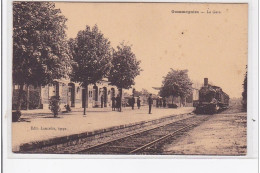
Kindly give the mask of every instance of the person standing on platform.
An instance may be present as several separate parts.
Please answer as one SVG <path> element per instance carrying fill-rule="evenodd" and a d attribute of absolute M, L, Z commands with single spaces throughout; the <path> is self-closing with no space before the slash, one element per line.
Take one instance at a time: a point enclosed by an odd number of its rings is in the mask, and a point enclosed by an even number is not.
<path fill-rule="evenodd" d="M 151 93 L 148 98 L 149 112 L 149 114 L 151 114 L 151 110 L 153 102 L 152 95 Z"/>
<path fill-rule="evenodd" d="M 116 99 L 114 95 L 111 100 L 112 100 L 112 111 L 115 111 L 116 105 Z"/>
<path fill-rule="evenodd" d="M 140 99 L 140 95 L 137 99 L 137 106 L 139 110 L 141 105 L 140 103 L 141 103 Z"/>
<path fill-rule="evenodd" d="M 103 108 L 104 98 L 102 94 L 101 97 L 101 108 Z"/>
<path fill-rule="evenodd" d="M 162 105 L 162 99 L 160 97 L 159 102 L 159 106 L 161 109 Z"/>
<path fill-rule="evenodd" d="M 156 100 L 156 106 L 158 109 L 159 105 L 159 96 Z"/>
<path fill-rule="evenodd" d="M 119 95 L 117 95 L 116 100 L 117 109 L 120 113 L 121 111 L 121 99 Z"/>
<path fill-rule="evenodd" d="M 166 105 L 166 100 L 167 99 L 163 98 L 163 106 L 165 109 Z"/>
<path fill-rule="evenodd" d="M 134 110 L 135 100 L 134 95 L 131 99 L 132 110 Z"/>

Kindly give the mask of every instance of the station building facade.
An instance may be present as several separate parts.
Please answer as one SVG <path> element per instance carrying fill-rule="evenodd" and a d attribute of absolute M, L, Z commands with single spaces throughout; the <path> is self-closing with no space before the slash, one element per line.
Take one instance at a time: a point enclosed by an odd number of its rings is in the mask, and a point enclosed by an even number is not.
<path fill-rule="evenodd" d="M 22 104 L 22 109 L 48 109 L 49 101 L 52 96 L 60 96 L 60 107 L 63 108 L 66 104 L 73 108 L 84 108 L 84 100 L 86 100 L 86 108 L 95 107 L 101 107 L 101 98 L 103 95 L 103 107 L 111 107 L 112 103 L 111 99 L 114 95 L 116 97 L 119 92 L 116 86 L 109 85 L 108 79 L 104 79 L 94 84 L 88 85 L 88 88 L 83 88 L 79 83 L 75 83 L 68 80 L 58 80 L 51 84 L 44 86 L 38 87 L 28 86 L 24 85 L 24 98 Z M 15 84 L 13 87 L 13 109 L 14 109 L 17 101 L 18 91 L 19 87 Z"/>

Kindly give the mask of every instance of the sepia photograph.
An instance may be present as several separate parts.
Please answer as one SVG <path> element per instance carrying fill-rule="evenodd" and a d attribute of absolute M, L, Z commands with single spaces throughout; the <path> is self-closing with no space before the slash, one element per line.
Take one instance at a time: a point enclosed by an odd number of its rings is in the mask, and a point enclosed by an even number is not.
<path fill-rule="evenodd" d="M 12 153 L 19 155 L 26 154 L 32 155 L 36 154 L 111 155 L 178 155 L 227 156 L 244 156 L 248 155 L 247 126 L 247 110 L 248 34 L 248 3 L 167 3 L 137 2 L 133 3 L 99 2 L 78 2 L 30 1 L 13 1 L 12 6 L 12 74 L 12 96 L 11 143 Z"/>

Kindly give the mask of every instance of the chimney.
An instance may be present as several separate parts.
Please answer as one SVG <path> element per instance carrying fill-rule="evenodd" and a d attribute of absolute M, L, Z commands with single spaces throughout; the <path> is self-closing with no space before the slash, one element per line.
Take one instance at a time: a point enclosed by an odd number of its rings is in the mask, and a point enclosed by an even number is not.
<path fill-rule="evenodd" d="M 208 78 L 204 78 L 204 85 L 205 87 L 208 86 Z"/>

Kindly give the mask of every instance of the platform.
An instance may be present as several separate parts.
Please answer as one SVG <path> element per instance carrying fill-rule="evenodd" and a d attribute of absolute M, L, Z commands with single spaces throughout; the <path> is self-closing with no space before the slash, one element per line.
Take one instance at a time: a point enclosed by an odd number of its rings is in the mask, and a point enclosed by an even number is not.
<path fill-rule="evenodd" d="M 148 114 L 148 108 L 147 106 L 140 109 L 135 108 L 134 110 L 128 107 L 122 109 L 122 112 L 112 111 L 111 108 L 87 108 L 87 115 L 83 117 L 83 109 L 74 109 L 69 113 L 63 113 L 59 115 L 59 118 L 54 118 L 50 111 L 51 110 L 38 110 L 24 111 L 22 112 L 21 121 L 12 123 L 12 145 L 13 151 L 18 149 L 21 144 L 32 142 L 46 140 L 51 139 L 57 137 L 61 137 L 70 135 L 77 134 L 84 132 L 93 131 L 100 129 L 112 127 L 114 126 L 125 125 L 142 121 L 148 121 L 165 117 L 171 115 L 175 115 L 192 112 L 194 108 L 192 107 L 184 107 L 176 109 L 162 108 L 152 108 L 152 114 Z"/>

